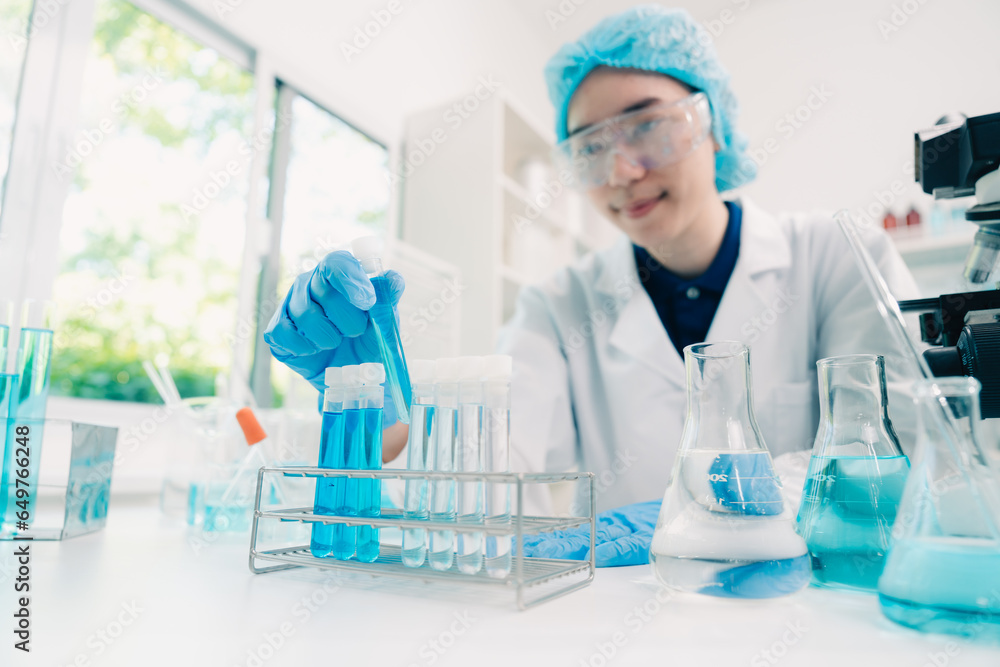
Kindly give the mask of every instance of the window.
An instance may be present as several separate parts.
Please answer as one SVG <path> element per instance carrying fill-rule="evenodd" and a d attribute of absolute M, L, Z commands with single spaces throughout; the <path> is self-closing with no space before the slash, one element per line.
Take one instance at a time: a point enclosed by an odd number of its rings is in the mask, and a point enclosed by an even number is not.
<path fill-rule="evenodd" d="M 0 33 L 7 38 L 0 40 L 0 208 L 3 204 L 3 185 L 6 181 L 18 92 L 29 32 L 29 22 L 32 6 L 32 0 L 4 0 L 0 5 Z"/>
<path fill-rule="evenodd" d="M 250 72 L 171 26 L 121 0 L 100 0 L 84 81 L 79 130 L 62 162 L 55 167 L 60 177 L 71 181 L 59 240 L 60 266 L 54 287 L 59 323 L 52 368 L 52 392 L 58 395 L 159 402 L 142 369 L 141 362 L 166 353 L 181 396 L 213 395 L 216 376 L 231 369 L 233 351 L 226 337 L 234 331 L 246 220 L 246 202 L 253 143 L 254 78 Z"/>
<path fill-rule="evenodd" d="M 298 274 L 312 270 L 324 255 L 361 235 L 386 235 L 390 191 L 387 148 L 285 84 L 278 83 L 277 121 L 268 217 L 272 220 L 280 237 L 270 262 L 272 276 L 261 283 L 261 313 L 265 325 L 279 299 L 285 294 Z M 254 388 L 259 400 L 268 403 L 268 392 L 275 391 L 275 403 L 280 405 L 292 379 L 292 372 L 272 359 L 265 346 L 260 343 L 254 370 Z M 315 398 L 311 392 L 308 400 L 314 402 Z"/>

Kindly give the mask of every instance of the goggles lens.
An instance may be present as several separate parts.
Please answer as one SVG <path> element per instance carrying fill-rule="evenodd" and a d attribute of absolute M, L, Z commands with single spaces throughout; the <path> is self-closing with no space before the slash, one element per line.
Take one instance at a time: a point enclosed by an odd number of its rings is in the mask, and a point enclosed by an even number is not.
<path fill-rule="evenodd" d="M 601 186 L 607 182 L 613 168 L 616 155 L 620 155 L 632 164 L 648 169 L 655 169 L 681 160 L 691 154 L 707 137 L 711 127 L 711 118 L 708 100 L 704 93 L 697 93 L 673 103 L 656 105 L 613 117 L 574 135 L 559 143 L 555 149 L 556 160 L 560 167 L 570 171 L 577 186 L 585 189 Z"/>

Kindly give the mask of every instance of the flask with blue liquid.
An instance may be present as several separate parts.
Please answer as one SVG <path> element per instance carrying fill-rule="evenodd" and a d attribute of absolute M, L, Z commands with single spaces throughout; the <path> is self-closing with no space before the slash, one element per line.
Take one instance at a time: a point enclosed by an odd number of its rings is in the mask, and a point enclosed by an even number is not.
<path fill-rule="evenodd" d="M 914 384 L 919 423 L 918 440 L 913 463 L 893 528 L 893 539 L 878 586 L 879 599 L 883 613 L 894 622 L 926 632 L 942 632 L 995 642 L 1000 641 L 1000 471 L 980 441 L 979 381 L 966 377 L 946 377 L 920 381 Z"/>
<path fill-rule="evenodd" d="M 798 516 L 798 531 L 805 540 L 811 555 L 813 585 L 873 592 L 882 572 L 890 543 L 892 527 L 909 469 L 909 461 L 902 451 L 888 415 L 884 360 L 880 355 L 844 355 L 817 361 L 821 414 Z"/>

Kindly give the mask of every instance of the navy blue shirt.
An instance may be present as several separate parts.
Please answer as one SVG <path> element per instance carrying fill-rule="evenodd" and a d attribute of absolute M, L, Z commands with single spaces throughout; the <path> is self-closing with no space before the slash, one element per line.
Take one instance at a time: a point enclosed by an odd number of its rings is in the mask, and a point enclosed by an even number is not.
<path fill-rule="evenodd" d="M 643 248 L 633 245 L 639 276 L 655 307 L 661 321 L 678 352 L 682 354 L 684 346 L 704 341 L 738 258 L 742 211 L 734 202 L 724 202 L 729 212 L 728 225 L 717 255 L 706 271 L 699 277 L 689 280 L 682 279 L 664 267 Z"/>

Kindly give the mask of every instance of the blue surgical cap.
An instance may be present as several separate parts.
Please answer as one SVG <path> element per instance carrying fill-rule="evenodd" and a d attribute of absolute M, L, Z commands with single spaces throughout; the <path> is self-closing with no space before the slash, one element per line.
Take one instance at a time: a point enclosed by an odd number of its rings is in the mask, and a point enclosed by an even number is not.
<path fill-rule="evenodd" d="M 720 192 L 750 182 L 756 175 L 756 163 L 746 155 L 747 139 L 735 129 L 738 112 L 738 104 L 729 86 L 729 75 L 719 62 L 710 36 L 686 11 L 645 4 L 605 19 L 575 42 L 564 45 L 546 64 L 545 73 L 550 98 L 556 109 L 556 132 L 560 141 L 567 137 L 567 110 L 573 93 L 588 74 L 598 66 L 630 68 L 665 74 L 707 95 L 711 106 L 713 135 L 720 149 L 716 154 L 716 186 Z"/>

